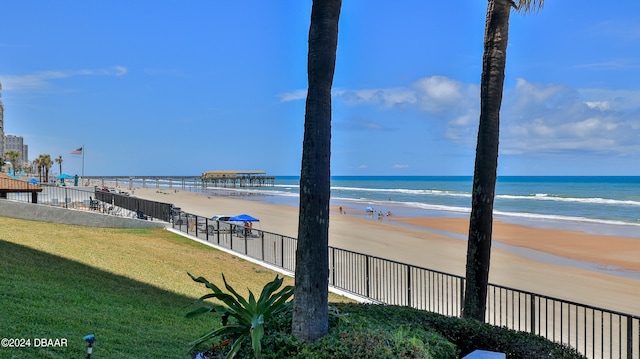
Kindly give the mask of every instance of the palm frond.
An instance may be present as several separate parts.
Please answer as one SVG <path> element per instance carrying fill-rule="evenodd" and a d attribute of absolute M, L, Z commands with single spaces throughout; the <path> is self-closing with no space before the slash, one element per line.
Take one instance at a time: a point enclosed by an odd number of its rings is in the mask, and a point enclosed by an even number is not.
<path fill-rule="evenodd" d="M 540 11 L 543 7 L 544 5 L 544 0 L 518 0 L 518 3 L 516 7 L 516 11 L 520 13 L 526 14 L 527 13 L 536 13 Z"/>

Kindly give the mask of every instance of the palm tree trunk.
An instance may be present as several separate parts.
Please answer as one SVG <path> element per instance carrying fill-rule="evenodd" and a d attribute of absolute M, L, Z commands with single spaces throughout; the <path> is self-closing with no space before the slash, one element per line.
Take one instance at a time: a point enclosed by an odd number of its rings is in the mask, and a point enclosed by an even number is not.
<path fill-rule="evenodd" d="M 500 111 L 502 98 L 508 38 L 508 32 L 511 3 L 507 0 L 489 0 L 487 12 L 482 75 L 481 80 L 481 106 L 472 195 L 472 203 L 467 252 L 465 296 L 463 316 L 483 321 L 485 317 L 487 289 L 489 273 L 492 233 L 494 196 L 497 176 Z"/>
<path fill-rule="evenodd" d="M 308 91 L 306 103 L 300 186 L 300 206 L 295 275 L 295 293 L 293 303 L 292 333 L 298 340 L 310 342 L 328 334 L 328 238 L 330 186 L 331 112 L 331 91 L 334 74 L 337 48 L 338 24 L 341 7 L 341 0 L 313 0 L 309 38 L 308 67 Z"/>

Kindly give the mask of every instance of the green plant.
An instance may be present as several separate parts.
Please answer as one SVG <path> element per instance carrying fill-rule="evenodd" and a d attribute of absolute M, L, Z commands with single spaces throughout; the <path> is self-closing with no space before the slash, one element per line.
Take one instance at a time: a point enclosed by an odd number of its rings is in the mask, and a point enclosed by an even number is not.
<path fill-rule="evenodd" d="M 250 337 L 254 355 L 257 359 L 261 354 L 261 342 L 264 335 L 264 324 L 274 315 L 292 310 L 289 300 L 294 291 L 294 286 L 287 286 L 278 291 L 282 285 L 284 278 L 280 278 L 276 275 L 275 279 L 264 286 L 257 301 L 254 295 L 249 289 L 249 296 L 248 301 L 239 295 L 227 282 L 223 273 L 222 278 L 228 293 L 224 292 L 214 284 L 201 277 L 195 277 L 188 273 L 192 280 L 203 284 L 213 292 L 200 297 L 194 304 L 199 304 L 208 299 L 216 299 L 221 301 L 226 305 L 207 303 L 187 313 L 185 317 L 192 317 L 211 312 L 218 312 L 222 318 L 222 327 L 211 330 L 192 343 L 193 347 L 206 341 L 217 337 L 226 336 L 236 338 L 225 358 L 232 358 L 240 348 L 241 344 Z M 229 318 L 235 319 L 234 323 L 229 323 Z"/>
<path fill-rule="evenodd" d="M 576 359 L 586 358 L 575 349 L 563 344 L 553 342 L 540 336 L 524 332 L 520 332 L 502 327 L 497 327 L 470 319 L 464 319 L 437 314 L 405 307 L 385 305 L 365 304 L 333 304 L 343 311 L 349 313 L 352 318 L 361 317 L 366 317 L 369 324 L 378 325 L 391 322 L 398 326 L 407 326 L 411 328 L 424 328 L 439 334 L 456 345 L 462 357 L 477 349 L 491 350 L 505 353 L 509 359 L 549 358 Z"/>

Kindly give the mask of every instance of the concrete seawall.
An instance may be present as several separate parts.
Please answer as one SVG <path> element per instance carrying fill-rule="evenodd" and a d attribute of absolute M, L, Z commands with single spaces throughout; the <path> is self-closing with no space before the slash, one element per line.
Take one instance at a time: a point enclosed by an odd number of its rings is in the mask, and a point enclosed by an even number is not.
<path fill-rule="evenodd" d="M 126 228 L 130 229 L 153 228 L 164 228 L 167 223 L 142 220 L 133 218 L 121 217 L 89 211 L 75 210 L 45 205 L 0 200 L 0 216 L 21 219 L 46 222 L 104 228 Z"/>

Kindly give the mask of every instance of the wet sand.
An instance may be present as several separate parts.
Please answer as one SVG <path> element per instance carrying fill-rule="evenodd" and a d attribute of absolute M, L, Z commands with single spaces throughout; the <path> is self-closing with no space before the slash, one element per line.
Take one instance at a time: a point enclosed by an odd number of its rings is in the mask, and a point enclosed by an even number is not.
<path fill-rule="evenodd" d="M 494 227 L 490 282 L 496 284 L 640 316 L 640 239 L 587 234 L 583 232 L 529 227 L 496 221 Z M 338 208 L 331 209 L 329 245 L 453 274 L 464 275 L 466 259 L 466 234 L 468 230 L 468 219 L 452 218 L 403 218 L 392 216 L 378 220 L 377 215 L 370 218 L 351 208 L 344 208 L 348 214 L 340 214 Z M 254 228 L 293 237 L 297 236 L 298 210 L 294 207 L 269 204 L 239 196 L 219 197 L 194 192 L 141 188 L 135 188 L 132 194 L 142 198 L 174 204 L 186 212 L 208 217 L 219 214 L 235 215 L 246 213 L 261 220 Z"/>

